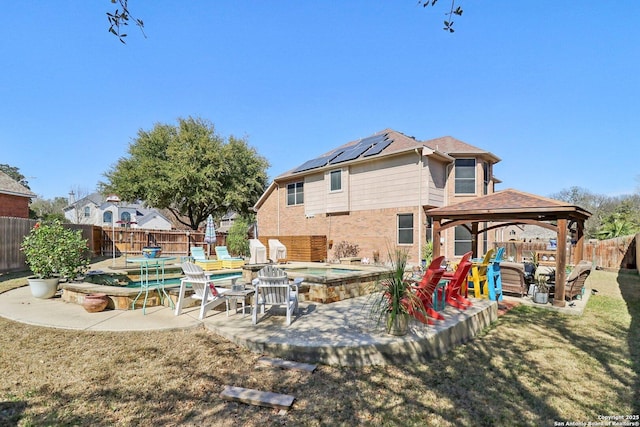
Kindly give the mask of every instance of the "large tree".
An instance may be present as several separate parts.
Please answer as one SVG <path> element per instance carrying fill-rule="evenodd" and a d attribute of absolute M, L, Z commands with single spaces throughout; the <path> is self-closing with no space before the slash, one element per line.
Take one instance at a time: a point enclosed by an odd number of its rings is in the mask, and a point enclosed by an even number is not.
<path fill-rule="evenodd" d="M 266 188 L 268 161 L 247 144 L 245 140 L 231 136 L 226 140 L 215 132 L 213 124 L 202 119 L 190 117 L 186 119 L 178 119 L 178 125 L 156 124 L 151 131 L 140 130 L 137 137 L 129 147 L 129 157 L 119 159 L 116 165 L 105 175 L 109 182 L 100 184 L 103 193 L 116 193 L 122 200 L 133 201 L 140 200 L 150 207 L 169 210 L 179 222 L 195 230 L 211 214 L 218 219 L 230 210 L 246 214 Z"/>

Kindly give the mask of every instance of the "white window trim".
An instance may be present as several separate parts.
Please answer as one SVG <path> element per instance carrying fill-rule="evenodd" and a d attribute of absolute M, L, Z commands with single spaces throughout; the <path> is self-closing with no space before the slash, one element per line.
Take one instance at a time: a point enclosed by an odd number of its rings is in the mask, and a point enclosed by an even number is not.
<path fill-rule="evenodd" d="M 415 232 L 415 226 L 414 222 L 415 220 L 415 216 L 413 213 L 409 212 L 410 213 L 398 213 L 396 218 L 397 224 L 397 244 L 403 246 L 410 246 L 414 244 L 415 242 L 414 234 Z M 411 242 L 409 243 L 401 243 L 400 240 L 400 231 L 403 230 L 409 230 L 409 228 L 400 228 L 400 217 L 405 215 L 411 215 L 412 217 L 411 236 Z"/>
<path fill-rule="evenodd" d="M 333 170 L 329 172 L 329 192 L 332 193 L 342 192 L 343 191 L 342 180 L 342 169 L 336 169 L 338 170 Z M 339 173 L 340 181 L 340 188 L 338 189 L 332 189 L 333 180 L 332 178 L 334 173 Z"/>

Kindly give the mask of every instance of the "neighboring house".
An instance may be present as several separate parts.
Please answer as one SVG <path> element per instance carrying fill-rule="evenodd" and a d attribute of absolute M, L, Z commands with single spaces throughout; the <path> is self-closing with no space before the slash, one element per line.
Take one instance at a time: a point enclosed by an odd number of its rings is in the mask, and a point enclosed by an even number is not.
<path fill-rule="evenodd" d="M 29 218 L 29 205 L 31 198 L 35 198 L 37 195 L 16 181 L 8 175 L 0 171 L 0 216 L 6 217 Z"/>
<path fill-rule="evenodd" d="M 491 153 L 448 136 L 422 142 L 389 128 L 369 137 L 348 143 L 277 176 L 254 206 L 261 235 L 326 235 L 330 246 L 345 241 L 359 246 L 361 257 L 372 258 L 375 250 L 381 254 L 381 261 L 387 260 L 386 253 L 397 246 L 408 250 L 411 262 L 418 262 L 421 258 L 422 248 L 427 240 L 431 240 L 431 222 L 425 210 L 467 200 L 494 192 L 494 186 L 499 180 L 492 176 L 493 165 L 501 160 Z M 459 239 L 471 239 L 471 233 L 462 226 L 447 231 L 444 254 L 450 258 L 461 255 L 454 253 L 454 242 Z M 483 236 L 485 247 L 495 236 Z M 329 249 L 328 260 L 335 258 Z"/>
<path fill-rule="evenodd" d="M 234 222 L 240 216 L 235 212 L 229 212 L 223 216 L 220 221 L 220 225 L 218 229 L 217 230 L 219 233 L 228 234 L 228 233 L 232 226 Z"/>
<path fill-rule="evenodd" d="M 64 215 L 70 222 L 78 224 L 91 224 L 99 226 L 111 226 L 115 220 L 115 226 L 147 229 L 168 230 L 172 230 L 172 223 L 161 213 L 155 209 L 148 209 L 137 203 L 129 203 L 121 202 L 117 203 L 109 202 L 99 193 L 93 193 L 76 201 L 72 193 L 70 193 L 69 206 L 64 209 Z"/>

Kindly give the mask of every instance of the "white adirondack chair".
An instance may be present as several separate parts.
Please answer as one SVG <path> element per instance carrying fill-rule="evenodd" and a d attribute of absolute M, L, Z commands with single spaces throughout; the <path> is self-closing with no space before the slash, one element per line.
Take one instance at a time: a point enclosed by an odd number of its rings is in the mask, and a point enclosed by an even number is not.
<path fill-rule="evenodd" d="M 194 292 L 192 298 L 201 300 L 201 306 L 199 315 L 199 319 L 203 320 L 205 313 L 221 304 L 225 303 L 224 293 L 230 290 L 225 288 L 215 287 L 214 283 L 210 278 L 210 276 L 206 275 L 201 267 L 190 262 L 185 262 L 180 265 L 186 277 L 182 278 L 180 288 L 178 299 L 176 306 L 175 315 L 177 316 L 181 314 L 182 308 L 185 298 L 185 293 L 186 285 L 190 283 Z"/>
<path fill-rule="evenodd" d="M 303 279 L 297 278 L 291 285 L 285 271 L 269 264 L 258 272 L 258 277 L 252 282 L 255 288 L 254 304 L 252 308 L 252 324 L 257 324 L 258 318 L 258 307 L 261 307 L 261 314 L 264 314 L 265 305 L 276 306 L 284 306 L 286 311 L 286 326 L 291 325 L 292 315 L 297 313 L 298 305 L 298 288 Z"/>

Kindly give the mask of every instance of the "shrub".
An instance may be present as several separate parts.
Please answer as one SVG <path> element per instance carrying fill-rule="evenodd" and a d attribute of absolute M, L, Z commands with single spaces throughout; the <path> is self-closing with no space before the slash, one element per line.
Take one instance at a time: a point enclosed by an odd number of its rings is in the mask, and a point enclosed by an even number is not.
<path fill-rule="evenodd" d="M 63 227 L 58 219 L 53 221 L 45 221 L 37 223 L 23 240 L 21 249 L 25 254 L 27 264 L 35 276 L 39 278 L 50 278 L 58 276 L 62 278 L 73 279 L 85 271 L 90 262 L 88 254 L 87 240 L 82 238 L 81 231 L 73 231 Z"/>
<path fill-rule="evenodd" d="M 231 254 L 239 256 L 248 256 L 250 251 L 248 235 L 249 223 L 245 218 L 237 218 L 229 230 L 226 242 L 227 247 Z"/>

